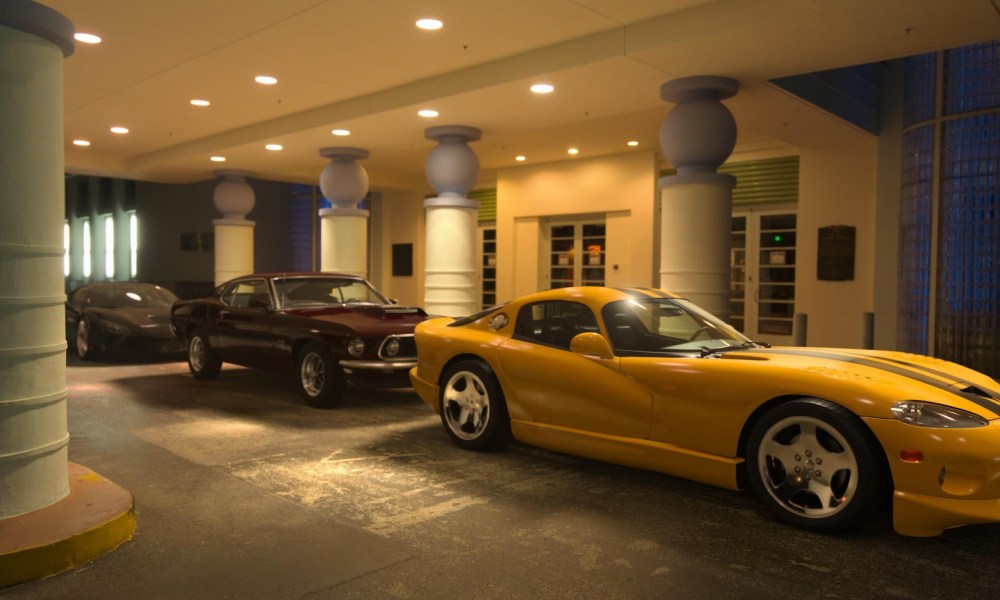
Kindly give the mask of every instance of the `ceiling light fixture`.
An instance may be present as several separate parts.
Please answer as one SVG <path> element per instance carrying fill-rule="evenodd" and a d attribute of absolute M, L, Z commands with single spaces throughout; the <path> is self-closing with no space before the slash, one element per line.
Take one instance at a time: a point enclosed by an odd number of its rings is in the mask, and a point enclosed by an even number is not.
<path fill-rule="evenodd" d="M 89 44 L 98 44 L 102 42 L 102 38 L 94 34 L 80 32 L 74 34 L 74 39 L 82 43 Z"/>
<path fill-rule="evenodd" d="M 519 155 L 515 157 L 515 160 L 519 162 L 522 162 L 526 160 L 526 157 L 522 155 Z"/>
<path fill-rule="evenodd" d="M 202 99 L 193 99 L 189 101 L 191 105 L 199 107 L 208 107 L 211 103 L 210 101 Z"/>
<path fill-rule="evenodd" d="M 271 143 L 265 145 L 265 149 L 271 151 L 278 151 L 283 150 L 283 146 L 281 144 Z"/>
<path fill-rule="evenodd" d="M 437 19 L 429 18 L 423 18 L 416 21 L 416 26 L 421 29 L 426 30 L 440 30 L 443 26 L 443 22 Z"/>
<path fill-rule="evenodd" d="M 346 129 L 333 129 L 331 132 L 333 135 L 342 137 L 351 135 L 351 131 Z"/>
<path fill-rule="evenodd" d="M 86 147 L 90 146 L 91 142 L 87 140 L 81 139 L 75 139 L 72 143 L 77 146 Z"/>
<path fill-rule="evenodd" d="M 627 145 L 631 147 L 634 147 L 639 145 L 639 142 L 635 140 L 631 140 L 627 142 Z"/>
<path fill-rule="evenodd" d="M 276 77 L 265 75 L 259 75 L 255 77 L 255 81 L 260 84 L 265 85 L 275 85 L 278 81 Z"/>
<path fill-rule="evenodd" d="M 569 148 L 567 152 L 571 155 L 576 155 L 580 152 L 579 151 L 577 148 L 573 147 L 570 148 Z"/>
<path fill-rule="evenodd" d="M 125 127 L 121 126 L 114 126 L 110 128 L 110 132 L 117 134 L 125 134 L 129 133 L 129 129 Z"/>
<path fill-rule="evenodd" d="M 212 156 L 211 155 L 210 160 L 214 162 L 224 162 L 226 161 L 226 157 L 216 155 L 218 156 Z"/>
<path fill-rule="evenodd" d="M 434 118 L 439 116 L 439 112 L 435 110 L 431 109 L 423 109 L 418 111 L 418 116 L 426 118 Z"/>
<path fill-rule="evenodd" d="M 554 92 L 554 86 L 544 83 L 540 83 L 538 84 L 534 84 L 529 88 L 533 93 L 540 94 L 548 94 Z"/>

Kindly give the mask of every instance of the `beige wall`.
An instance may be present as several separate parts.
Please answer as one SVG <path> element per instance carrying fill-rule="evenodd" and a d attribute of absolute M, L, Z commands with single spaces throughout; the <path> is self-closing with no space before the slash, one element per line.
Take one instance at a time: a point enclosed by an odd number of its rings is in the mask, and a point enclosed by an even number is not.
<path fill-rule="evenodd" d="M 396 299 L 402 304 L 417 306 L 421 305 L 423 300 L 424 243 L 424 219 L 423 196 L 416 192 L 400 192 L 391 191 L 380 193 L 377 201 L 372 206 L 373 228 L 378 228 L 377 234 L 373 231 L 372 240 L 373 247 L 371 252 L 372 260 L 380 261 L 378 269 L 372 268 L 373 279 L 377 276 L 377 281 L 373 281 L 376 287 L 392 298 Z M 413 275 L 408 277 L 393 277 L 392 272 L 392 244 L 413 244 Z"/>
<path fill-rule="evenodd" d="M 651 286 L 654 281 L 654 232 L 657 165 L 655 156 L 646 152 L 501 170 L 497 182 L 497 300 L 501 302 L 548 287 L 543 252 L 547 219 L 583 216 L 597 216 L 606 218 L 606 283 L 610 286 Z"/>

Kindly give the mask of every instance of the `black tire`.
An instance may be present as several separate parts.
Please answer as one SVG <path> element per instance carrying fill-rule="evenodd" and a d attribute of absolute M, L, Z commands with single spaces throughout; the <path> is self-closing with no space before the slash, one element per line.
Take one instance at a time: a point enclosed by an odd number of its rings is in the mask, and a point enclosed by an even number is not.
<path fill-rule="evenodd" d="M 828 532 L 852 527 L 875 512 L 885 499 L 890 483 L 882 450 L 874 436 L 854 414 L 834 403 L 816 398 L 803 398 L 784 403 L 767 412 L 753 427 L 746 448 L 748 479 L 757 496 L 779 520 L 811 531 Z"/>
<path fill-rule="evenodd" d="M 205 331 L 201 328 L 196 328 L 188 337 L 188 363 L 189 369 L 194 378 L 201 380 L 211 380 L 216 378 L 221 369 L 222 361 L 211 347 Z"/>
<path fill-rule="evenodd" d="M 327 346 L 318 342 L 313 342 L 306 345 L 298 356 L 296 371 L 301 394 L 307 405 L 316 408 L 332 408 L 339 404 L 346 390 L 346 379 L 338 364 L 334 361 Z"/>
<path fill-rule="evenodd" d="M 455 444 L 465 449 L 479 451 L 498 448 L 508 440 L 510 435 L 510 423 L 503 393 L 491 368 L 482 360 L 464 360 L 450 367 L 442 378 L 439 395 L 439 411 L 444 428 Z"/>
<path fill-rule="evenodd" d="M 74 339 L 74 343 L 77 356 L 83 360 L 94 360 L 98 354 L 95 342 L 94 333 L 89 321 L 86 317 L 81 317 L 76 325 L 76 335 Z"/>

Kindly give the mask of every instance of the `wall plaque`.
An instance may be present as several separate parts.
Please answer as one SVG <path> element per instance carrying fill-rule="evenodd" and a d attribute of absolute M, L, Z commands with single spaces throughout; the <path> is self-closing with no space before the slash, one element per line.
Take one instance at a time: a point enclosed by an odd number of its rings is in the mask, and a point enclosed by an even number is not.
<path fill-rule="evenodd" d="M 817 279 L 825 281 L 852 281 L 854 277 L 856 232 L 856 227 L 843 225 L 819 227 L 818 242 L 818 252 Z"/>

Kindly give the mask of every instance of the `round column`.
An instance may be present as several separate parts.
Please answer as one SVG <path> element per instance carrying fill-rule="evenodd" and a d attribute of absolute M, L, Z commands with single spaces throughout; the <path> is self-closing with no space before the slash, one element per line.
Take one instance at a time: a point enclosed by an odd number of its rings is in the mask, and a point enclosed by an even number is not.
<path fill-rule="evenodd" d="M 217 285 L 236 277 L 254 272 L 254 241 L 253 237 L 255 222 L 246 219 L 246 215 L 252 210 L 255 204 L 255 195 L 246 178 L 255 176 L 255 172 L 234 170 L 217 170 L 214 174 L 221 178 L 214 191 L 213 198 L 216 208 L 223 214 L 223 218 L 213 220 L 214 230 L 215 285 Z"/>
<path fill-rule="evenodd" d="M 7 0 L 0 4 L 0 151 L 0 361 L 0 519 L 31 512 L 57 502 L 69 495 L 65 352 L 62 222 L 64 218 L 63 59 L 73 52 L 73 25 L 61 14 L 28 0 Z"/>
<path fill-rule="evenodd" d="M 368 277 L 368 225 L 369 211 L 358 208 L 358 204 L 363 200 L 369 189 L 369 180 L 367 172 L 356 160 L 369 158 L 369 151 L 360 148 L 342 147 L 328 147 L 320 149 L 320 155 L 331 160 L 320 174 L 320 187 L 323 194 L 331 203 L 332 207 L 320 209 L 320 271 L 344 273 Z"/>
<path fill-rule="evenodd" d="M 425 176 L 438 195 L 425 200 L 426 222 L 425 282 L 424 307 L 429 314 L 458 317 L 474 313 L 480 306 L 475 259 L 479 201 L 466 198 L 479 176 L 479 159 L 467 143 L 481 139 L 481 130 L 464 126 L 439 126 L 428 128 L 424 136 L 439 143 L 425 161 Z"/>
<path fill-rule="evenodd" d="M 686 297 L 724 320 L 729 318 L 730 234 L 734 177 L 716 171 L 732 152 L 736 138 L 736 121 L 720 100 L 734 96 L 738 90 L 738 81 L 723 77 L 697 76 L 673 80 L 661 85 L 661 99 L 677 104 L 664 119 L 660 132 L 661 150 L 677 170 L 677 174 L 660 178 L 661 205 L 660 287 Z"/>

